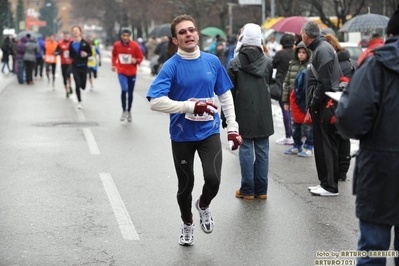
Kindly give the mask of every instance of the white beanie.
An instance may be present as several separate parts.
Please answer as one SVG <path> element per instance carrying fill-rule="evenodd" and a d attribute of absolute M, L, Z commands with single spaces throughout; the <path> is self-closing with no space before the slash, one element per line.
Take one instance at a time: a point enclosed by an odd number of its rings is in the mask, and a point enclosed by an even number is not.
<path fill-rule="evenodd" d="M 263 49 L 262 44 L 262 39 L 261 28 L 259 25 L 252 23 L 247 23 L 249 24 L 245 24 L 239 37 L 237 45 L 235 52 L 238 53 L 242 46 L 250 45 L 252 46 L 256 46 L 262 49 Z"/>

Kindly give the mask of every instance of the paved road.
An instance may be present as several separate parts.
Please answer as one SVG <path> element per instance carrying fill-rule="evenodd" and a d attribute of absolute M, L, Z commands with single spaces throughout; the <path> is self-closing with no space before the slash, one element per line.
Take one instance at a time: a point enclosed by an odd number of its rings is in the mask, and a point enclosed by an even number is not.
<path fill-rule="evenodd" d="M 12 266 L 21 265 L 225 265 L 314 265 L 316 259 L 331 259 L 332 252 L 355 250 L 358 234 L 357 220 L 354 215 L 354 198 L 351 193 L 351 179 L 340 184 L 340 196 L 335 198 L 323 198 L 311 196 L 306 188 L 317 183 L 314 159 L 283 155 L 285 147 L 275 144 L 275 140 L 281 137 L 283 130 L 278 105 L 273 103 L 276 134 L 270 138 L 270 167 L 268 200 L 248 202 L 235 198 L 233 193 L 240 185 L 238 154 L 228 150 L 225 129 L 221 133 L 223 144 L 223 159 L 222 182 L 219 194 L 211 204 L 216 226 L 213 234 L 207 235 L 200 230 L 198 214 L 194 212 L 196 226 L 194 247 L 182 247 L 178 245 L 180 221 L 175 195 L 177 186 L 172 159 L 168 131 L 168 115 L 150 111 L 145 95 L 152 80 L 146 61 L 139 71 L 135 92 L 132 123 L 120 122 L 119 84 L 115 73 L 111 72 L 108 57 L 100 69 L 93 91 L 87 90 L 82 93 L 84 110 L 76 110 L 76 98 L 65 99 L 61 78 L 58 73 L 55 91 L 48 87 L 45 80 L 36 80 L 34 86 L 18 85 L 15 76 L 0 76 L 0 265 Z M 193 194 L 195 198 L 200 195 L 202 183 L 200 161 L 195 162 L 196 182 Z M 352 256 L 346 262 L 354 262 Z"/>

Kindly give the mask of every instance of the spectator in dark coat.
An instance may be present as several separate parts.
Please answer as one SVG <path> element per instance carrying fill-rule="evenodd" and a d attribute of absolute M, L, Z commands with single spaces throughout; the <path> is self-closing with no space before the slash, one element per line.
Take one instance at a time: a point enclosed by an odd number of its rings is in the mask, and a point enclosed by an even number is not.
<path fill-rule="evenodd" d="M 12 53 L 12 50 L 11 41 L 9 37 L 10 36 L 7 36 L 4 41 L 1 47 L 2 53 L 3 54 L 2 57 L 1 62 L 3 63 L 1 72 L 4 73 L 5 73 L 4 69 L 7 65 L 8 73 L 11 72 L 9 65 L 9 58 Z"/>
<path fill-rule="evenodd" d="M 356 196 L 356 216 L 359 220 L 360 236 L 357 249 L 366 253 L 371 256 L 359 257 L 356 265 L 360 266 L 371 265 L 386 265 L 387 261 L 386 256 L 372 256 L 371 251 L 393 251 L 396 255 L 394 259 L 395 265 L 399 265 L 399 259 L 396 254 L 399 247 L 399 140 L 399 127 L 397 122 L 399 117 L 399 8 L 389 20 L 386 31 L 388 37 L 384 45 L 376 48 L 371 56 L 363 62 L 352 78 L 341 97 L 336 111 L 337 125 L 338 131 L 349 137 L 359 139 L 360 147 L 357 154 L 353 180 L 353 191 Z M 395 237 L 392 241 L 391 236 Z"/>
<path fill-rule="evenodd" d="M 294 48 L 293 50 L 294 44 L 294 35 L 290 34 L 285 34 L 280 38 L 280 43 L 283 48 L 277 52 L 273 58 L 273 66 L 277 71 L 276 78 L 282 85 L 284 81 L 289 67 L 289 62 L 294 59 L 295 53 Z M 284 108 L 284 105 L 281 99 L 279 102 L 282 111 L 285 131 L 285 137 L 281 138 L 276 141 L 277 144 L 288 145 L 293 145 L 292 133 L 291 120 L 291 115 L 289 109 L 287 112 Z"/>

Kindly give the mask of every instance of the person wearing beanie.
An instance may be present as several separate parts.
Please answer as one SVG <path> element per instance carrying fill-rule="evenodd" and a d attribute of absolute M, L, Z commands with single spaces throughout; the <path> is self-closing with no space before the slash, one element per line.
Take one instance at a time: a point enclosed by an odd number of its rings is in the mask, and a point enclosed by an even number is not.
<path fill-rule="evenodd" d="M 137 70 L 138 67 L 143 60 L 144 56 L 141 49 L 139 44 L 131 39 L 131 31 L 128 29 L 122 29 L 121 39 L 115 42 L 113 46 L 111 64 L 112 62 L 112 71 L 117 72 L 120 85 L 121 89 L 121 96 L 122 114 L 119 121 L 124 121 L 125 119 L 129 122 L 133 121 L 132 120 L 131 110 L 133 102 L 133 94 L 135 86 Z"/>
<path fill-rule="evenodd" d="M 373 34 L 368 43 L 368 46 L 366 50 L 361 53 L 358 59 L 357 64 L 359 67 L 363 61 L 372 54 L 374 49 L 384 44 L 384 39 L 378 34 Z"/>
<path fill-rule="evenodd" d="M 271 81 L 273 72 L 272 65 L 272 60 L 264 55 L 263 51 L 261 30 L 260 26 L 252 23 L 247 23 L 243 28 L 241 34 L 238 39 L 241 45 L 238 51 L 238 55 L 231 60 L 228 67 L 228 74 L 233 83 L 232 93 L 234 99 L 237 121 L 240 126 L 240 133 L 243 139 L 239 152 L 239 157 L 241 172 L 241 183 L 240 188 L 236 190 L 235 196 L 247 200 L 252 200 L 256 198 L 263 200 L 267 200 L 269 159 L 269 138 L 274 132 L 269 85 Z"/>
<path fill-rule="evenodd" d="M 290 34 L 285 34 L 280 38 L 280 43 L 283 48 L 277 52 L 273 58 L 273 67 L 277 70 L 276 74 L 276 78 L 282 85 L 284 81 L 288 71 L 289 66 L 289 62 L 294 59 L 295 55 L 295 50 L 293 49 L 295 40 L 294 35 Z M 285 145 L 293 145 L 292 131 L 291 118 L 290 110 L 285 110 L 282 100 L 279 100 L 279 104 L 282 111 L 285 132 L 285 136 L 275 142 L 278 144 Z M 280 90 L 283 90 L 282 86 Z"/>
<path fill-rule="evenodd" d="M 376 257 L 369 251 L 387 251 L 396 250 L 396 256 L 399 245 L 399 166 L 399 128 L 396 123 L 399 119 L 399 8 L 391 17 L 386 28 L 387 37 L 385 44 L 374 49 L 373 54 L 368 57 L 356 71 L 340 98 L 336 112 L 336 118 L 337 128 L 341 134 L 354 139 L 359 139 L 359 149 L 356 155 L 356 164 L 353 179 L 353 191 L 356 197 L 356 216 L 359 220 L 360 235 L 357 249 L 366 252 L 370 256 L 358 257 L 356 266 L 371 265 L 386 265 L 387 261 L 386 257 Z M 395 265 L 399 265 L 399 256 L 393 258 Z"/>
<path fill-rule="evenodd" d="M 234 107 L 233 98 L 230 90 L 233 86 L 228 74 L 217 56 L 209 53 L 200 51 L 198 44 L 199 40 L 199 33 L 195 25 L 195 21 L 190 15 L 178 15 L 171 23 L 172 42 L 177 48 L 177 52 L 165 62 L 159 73 L 155 78 L 150 87 L 147 94 L 151 110 L 170 114 L 170 125 L 169 129 L 173 156 L 178 183 L 177 200 L 179 206 L 182 221 L 179 244 L 183 246 L 190 246 L 194 244 L 194 221 L 192 213 L 192 192 L 194 188 L 194 161 L 195 153 L 198 153 L 202 164 L 204 183 L 201 194 L 194 204 L 199 213 L 200 227 L 207 234 L 212 233 L 214 226 L 214 222 L 210 208 L 211 203 L 218 193 L 221 179 L 222 159 L 222 146 L 220 138 L 220 118 L 215 101 L 217 96 L 227 122 L 227 137 L 231 150 L 237 150 L 243 141 L 239 134 Z"/>

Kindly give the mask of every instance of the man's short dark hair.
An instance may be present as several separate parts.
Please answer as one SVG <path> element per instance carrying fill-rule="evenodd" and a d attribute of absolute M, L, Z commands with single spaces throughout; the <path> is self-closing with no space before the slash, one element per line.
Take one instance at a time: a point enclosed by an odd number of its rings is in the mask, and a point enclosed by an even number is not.
<path fill-rule="evenodd" d="M 302 33 L 305 33 L 309 38 L 313 39 L 320 35 L 320 28 L 318 24 L 316 22 L 312 21 L 308 21 L 304 23 L 302 27 Z"/>

